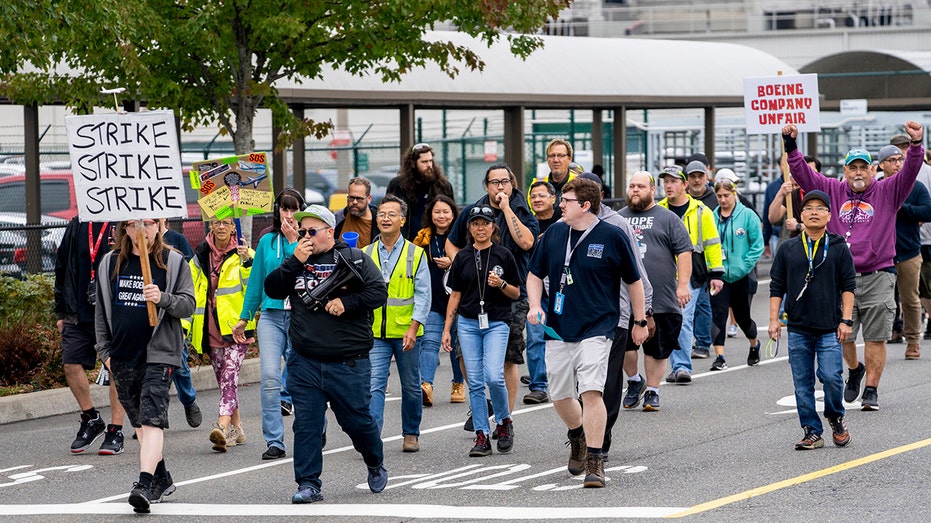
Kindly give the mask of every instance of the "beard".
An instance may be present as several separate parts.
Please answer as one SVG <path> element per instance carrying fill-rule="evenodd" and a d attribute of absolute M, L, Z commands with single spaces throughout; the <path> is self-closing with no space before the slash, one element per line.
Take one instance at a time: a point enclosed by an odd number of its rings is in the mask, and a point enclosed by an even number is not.
<path fill-rule="evenodd" d="M 349 206 L 348 209 L 349 214 L 357 218 L 361 218 L 365 216 L 366 206 L 362 206 L 361 208 L 356 208 L 352 206 Z"/>
<path fill-rule="evenodd" d="M 646 210 L 652 202 L 651 198 L 642 197 L 638 196 L 631 198 L 633 197 L 628 196 L 628 207 L 635 212 L 642 212 Z"/>
<path fill-rule="evenodd" d="M 436 179 L 436 175 L 433 167 L 431 166 L 425 170 L 419 172 L 420 176 L 422 182 L 434 182 Z"/>

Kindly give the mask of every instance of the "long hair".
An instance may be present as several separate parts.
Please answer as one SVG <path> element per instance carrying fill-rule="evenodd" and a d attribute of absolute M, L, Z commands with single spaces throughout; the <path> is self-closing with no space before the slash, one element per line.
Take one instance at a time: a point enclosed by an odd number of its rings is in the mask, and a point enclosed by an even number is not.
<path fill-rule="evenodd" d="M 402 194 L 395 195 L 403 198 L 407 202 L 409 207 L 413 208 L 417 199 L 417 185 L 419 178 L 419 172 L 417 168 L 417 161 L 422 154 L 435 151 L 429 144 L 416 144 L 403 154 L 398 180 Z M 433 165 L 435 180 L 430 186 L 429 193 L 430 198 L 440 195 L 452 196 L 452 186 L 438 163 L 434 160 Z"/>
<path fill-rule="evenodd" d="M 305 205 L 305 201 L 302 195 L 295 189 L 291 187 L 287 187 L 280 192 L 275 199 L 273 213 L 273 222 L 272 231 L 279 234 L 281 230 L 281 224 L 280 209 L 290 209 L 300 211 L 304 209 Z"/>
<path fill-rule="evenodd" d="M 118 274 L 123 263 L 127 261 L 133 249 L 133 242 L 131 236 L 126 231 L 126 225 L 134 220 L 119 222 L 115 232 L 113 250 L 117 255 L 115 270 L 111 275 L 111 280 L 115 280 L 116 275 Z M 154 254 L 155 264 L 162 269 L 168 269 L 163 257 L 163 252 L 165 248 L 163 241 L 162 234 L 156 234 L 153 244 L 149 247 L 149 253 Z"/>
<path fill-rule="evenodd" d="M 459 214 L 459 210 L 454 200 L 446 195 L 438 195 L 427 203 L 424 213 L 422 228 L 429 228 L 432 236 L 437 234 L 436 227 L 432 219 L 432 211 L 438 202 L 443 202 L 450 206 L 452 213 L 452 221 L 449 228 L 451 228 L 453 223 L 455 222 Z"/>

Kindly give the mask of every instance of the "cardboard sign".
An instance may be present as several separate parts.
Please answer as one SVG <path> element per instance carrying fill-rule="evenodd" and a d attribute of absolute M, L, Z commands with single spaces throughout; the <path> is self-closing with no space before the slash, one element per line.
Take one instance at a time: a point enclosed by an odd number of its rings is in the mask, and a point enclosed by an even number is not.
<path fill-rule="evenodd" d="M 779 133 L 786 124 L 795 124 L 801 132 L 820 132 L 819 94 L 816 74 L 803 74 L 805 75 L 744 78 L 744 98 L 747 134 Z"/>
<path fill-rule="evenodd" d="M 192 187 L 198 190 L 201 196 L 198 201 L 204 220 L 219 219 L 272 212 L 274 196 L 271 181 L 271 172 L 267 162 L 268 157 L 267 153 L 251 153 L 244 155 L 195 162 L 190 173 L 190 182 Z"/>
<path fill-rule="evenodd" d="M 185 217 L 187 212 L 179 147 L 173 112 L 168 111 L 152 111 L 131 113 L 70 116 L 65 118 L 79 218 L 83 221 L 118 221 L 131 219 Z"/>

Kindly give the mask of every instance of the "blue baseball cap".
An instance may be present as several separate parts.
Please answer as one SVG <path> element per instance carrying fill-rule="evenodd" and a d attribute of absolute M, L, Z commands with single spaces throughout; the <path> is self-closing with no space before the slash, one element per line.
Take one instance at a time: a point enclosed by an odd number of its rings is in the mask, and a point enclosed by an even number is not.
<path fill-rule="evenodd" d="M 857 149 L 851 149 L 847 154 L 845 160 L 845 166 L 850 164 L 856 160 L 862 160 L 868 165 L 872 164 L 872 160 L 871 156 L 869 152 L 863 149 L 855 148 Z"/>

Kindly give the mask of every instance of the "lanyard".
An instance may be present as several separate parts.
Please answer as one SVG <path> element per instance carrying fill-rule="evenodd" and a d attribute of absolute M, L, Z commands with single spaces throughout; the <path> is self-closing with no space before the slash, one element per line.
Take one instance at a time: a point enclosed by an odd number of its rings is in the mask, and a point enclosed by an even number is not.
<path fill-rule="evenodd" d="M 567 238 L 564 265 L 560 280 L 560 287 L 559 292 L 562 293 L 567 282 L 570 284 L 572 283 L 571 274 L 569 267 L 572 256 L 577 248 L 593 229 L 597 225 L 600 220 L 596 217 L 595 219 L 582 234 L 574 246 L 571 246 L 571 235 L 572 229 L 570 228 Z"/>
<path fill-rule="evenodd" d="M 851 200 L 853 203 L 850 215 L 850 220 L 848 228 L 845 234 L 845 240 L 848 245 L 850 244 L 850 238 L 854 224 L 855 224 L 860 212 L 860 204 L 863 197 L 863 193 L 853 193 L 851 190 Z"/>
<path fill-rule="evenodd" d="M 91 266 L 91 281 L 95 280 L 95 259 L 101 245 L 103 237 L 105 236 L 109 226 L 109 222 L 104 222 L 95 242 L 93 238 L 92 228 L 93 224 L 88 222 L 88 246 L 90 254 Z"/>
<path fill-rule="evenodd" d="M 803 242 L 802 242 L 808 262 L 808 271 L 805 278 L 804 284 L 795 301 L 800 300 L 808 286 L 809 283 L 813 277 L 814 270 L 822 265 L 825 261 L 827 256 L 829 244 L 829 238 L 825 232 L 823 237 L 825 240 L 822 259 L 820 263 L 816 266 L 813 265 L 813 260 L 820 242 L 820 238 L 813 243 L 808 235 L 803 232 L 802 235 Z"/>
<path fill-rule="evenodd" d="M 484 306 L 485 302 L 484 300 L 488 276 L 487 274 L 483 275 L 481 260 L 481 251 L 473 247 L 475 254 L 475 263 L 477 275 L 477 283 L 480 301 L 480 314 L 484 314 Z M 485 265 L 485 273 L 487 273 L 487 268 L 490 263 L 491 252 L 492 246 L 489 246 L 487 250 L 489 251 L 488 259 Z"/>

